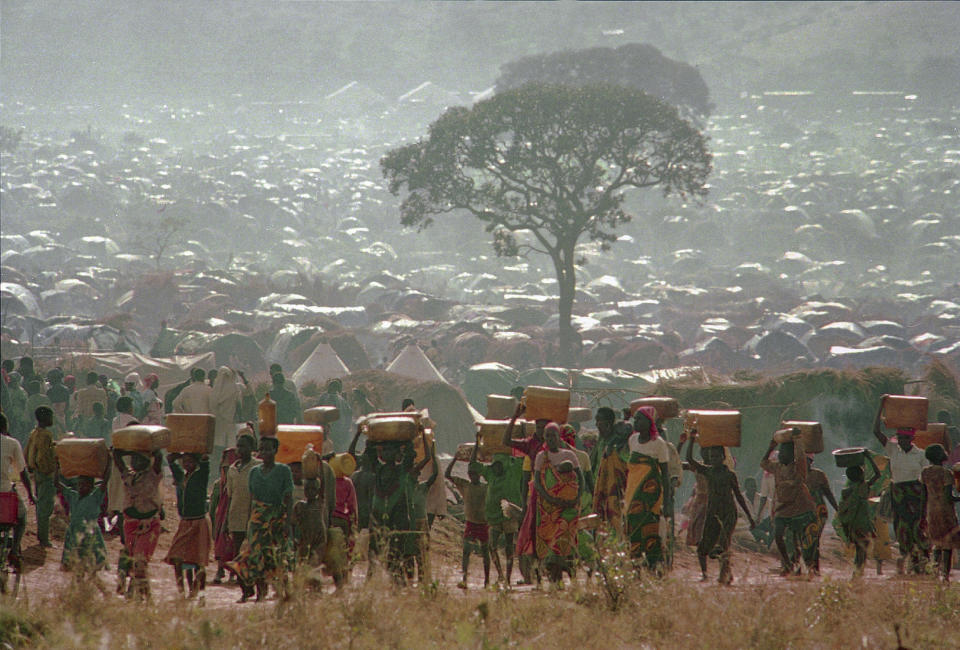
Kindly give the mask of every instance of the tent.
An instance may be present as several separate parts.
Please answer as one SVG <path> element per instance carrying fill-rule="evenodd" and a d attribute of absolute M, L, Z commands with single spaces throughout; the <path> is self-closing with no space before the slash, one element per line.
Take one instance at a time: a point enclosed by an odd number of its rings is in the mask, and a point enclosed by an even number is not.
<path fill-rule="evenodd" d="M 328 380 L 342 377 L 349 374 L 349 370 L 331 346 L 327 343 L 319 343 L 310 355 L 292 375 L 292 380 L 297 386 L 302 388 L 307 382 L 314 382 L 324 386 Z"/>
<path fill-rule="evenodd" d="M 142 378 L 151 373 L 157 374 L 160 382 L 159 391 L 161 395 L 169 388 L 189 378 L 191 369 L 198 367 L 208 370 L 215 367 L 215 356 L 213 352 L 191 355 L 185 355 L 163 358 L 151 357 L 133 352 L 66 352 L 59 357 L 58 364 L 65 370 L 78 377 L 78 382 L 83 386 L 82 374 L 92 370 L 100 374 L 105 374 L 113 378 L 121 378 L 131 372 L 137 372 Z"/>
<path fill-rule="evenodd" d="M 386 368 L 386 372 L 397 374 L 424 382 L 438 381 L 448 383 L 443 376 L 417 345 L 411 344 L 406 346 Z"/>

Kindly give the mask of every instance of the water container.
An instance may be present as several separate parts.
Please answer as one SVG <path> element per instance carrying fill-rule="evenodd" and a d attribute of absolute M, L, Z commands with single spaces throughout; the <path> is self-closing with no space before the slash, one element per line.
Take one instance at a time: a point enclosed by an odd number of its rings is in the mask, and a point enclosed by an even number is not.
<path fill-rule="evenodd" d="M 199 454 L 209 454 L 213 451 L 216 420 L 214 416 L 209 414 L 177 413 L 170 413 L 165 416 L 165 425 L 170 431 L 170 441 L 166 448 L 169 452 Z"/>
<path fill-rule="evenodd" d="M 843 448 L 834 450 L 832 454 L 838 468 L 844 468 L 856 466 L 863 466 L 865 461 L 864 453 L 865 449 L 862 447 L 853 447 L 849 448 Z"/>
<path fill-rule="evenodd" d="M 567 421 L 571 423 L 579 423 L 588 422 L 593 419 L 593 413 L 592 409 L 585 407 L 572 407 L 568 409 L 568 414 Z"/>
<path fill-rule="evenodd" d="M 143 453 L 152 453 L 168 446 L 171 438 L 171 431 L 164 426 L 148 425 L 132 425 L 113 432 L 110 438 L 115 449 Z"/>
<path fill-rule="evenodd" d="M 883 407 L 883 420 L 886 427 L 891 429 L 912 428 L 919 431 L 927 428 L 928 399 L 926 397 L 914 396 L 891 395 L 886 398 Z"/>
<path fill-rule="evenodd" d="M 486 418 L 493 420 L 510 419 L 516 411 L 517 399 L 513 396 L 491 394 L 487 396 L 487 409 Z"/>
<path fill-rule="evenodd" d="M 435 446 L 435 437 L 432 429 L 425 429 L 423 435 L 417 435 L 413 440 L 415 452 L 416 454 L 415 463 L 420 463 L 425 459 L 427 451 L 424 448 L 423 440 L 425 436 L 431 449 Z"/>
<path fill-rule="evenodd" d="M 926 429 L 917 431 L 913 440 L 913 444 L 919 448 L 924 449 L 932 444 L 940 444 L 947 452 L 951 451 L 945 423 L 928 423 Z"/>
<path fill-rule="evenodd" d="M 315 449 L 322 449 L 324 438 L 324 432 L 322 426 L 312 425 L 298 425 L 282 424 L 277 427 L 278 450 L 275 458 L 276 462 L 287 464 L 300 462 L 308 444 L 313 444 Z"/>
<path fill-rule="evenodd" d="M 302 475 L 304 479 L 317 479 L 320 474 L 321 460 L 320 455 L 315 452 L 313 443 L 308 443 L 301 457 Z"/>
<path fill-rule="evenodd" d="M 791 421 L 782 421 L 781 426 L 785 428 L 796 428 L 800 429 L 803 448 L 805 453 L 812 453 L 816 454 L 824 451 L 824 440 L 822 427 L 820 423 L 815 421 Z"/>
<path fill-rule="evenodd" d="M 260 437 L 276 437 L 277 425 L 276 402 L 271 399 L 268 391 L 258 405 L 258 432 Z"/>
<path fill-rule="evenodd" d="M 82 476 L 98 478 L 103 478 L 107 466 L 110 461 L 110 454 L 105 440 L 98 438 L 66 438 L 56 443 L 55 451 L 59 464 L 61 475 L 67 478 Z"/>
<path fill-rule="evenodd" d="M 478 424 L 481 451 L 490 455 L 497 453 L 512 454 L 512 448 L 503 444 L 503 437 L 510 420 L 482 420 Z M 519 419 L 515 423 L 512 439 L 521 439 L 531 436 L 535 430 L 535 423 Z"/>
<path fill-rule="evenodd" d="M 698 410 L 689 412 L 693 414 L 695 425 L 699 435 L 699 444 L 703 447 L 715 446 L 734 447 L 739 447 L 741 443 L 741 412 L 734 410 Z"/>
<path fill-rule="evenodd" d="M 366 427 L 366 433 L 368 440 L 376 442 L 385 442 L 398 441 L 403 442 L 412 440 L 419 434 L 419 427 L 416 420 L 410 417 L 395 416 L 397 417 L 377 417 L 367 420 Z"/>
<path fill-rule="evenodd" d="M 338 408 L 331 406 L 319 406 L 304 410 L 303 415 L 304 422 L 308 424 L 322 425 L 331 423 L 337 421 L 340 415 Z"/>
<path fill-rule="evenodd" d="M 658 419 L 662 420 L 679 417 L 680 413 L 679 404 L 676 398 L 662 396 L 655 396 L 636 399 L 630 402 L 630 411 L 632 416 L 641 406 L 652 406 L 656 411 Z"/>
<path fill-rule="evenodd" d="M 559 423 L 567 422 L 568 412 L 570 401 L 570 391 L 565 389 L 535 386 L 529 386 L 524 393 L 524 399 L 526 407 L 524 418 L 534 421 L 544 419 Z"/>

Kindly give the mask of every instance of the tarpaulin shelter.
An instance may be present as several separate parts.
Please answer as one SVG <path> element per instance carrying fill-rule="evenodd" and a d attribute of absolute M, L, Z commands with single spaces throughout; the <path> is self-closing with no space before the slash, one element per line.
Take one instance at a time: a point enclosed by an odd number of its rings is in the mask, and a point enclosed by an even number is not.
<path fill-rule="evenodd" d="M 319 343 L 310 355 L 292 375 L 292 379 L 297 386 L 302 388 L 307 382 L 315 382 L 323 387 L 329 380 L 342 377 L 349 374 L 349 370 L 331 346 L 326 343 Z"/>

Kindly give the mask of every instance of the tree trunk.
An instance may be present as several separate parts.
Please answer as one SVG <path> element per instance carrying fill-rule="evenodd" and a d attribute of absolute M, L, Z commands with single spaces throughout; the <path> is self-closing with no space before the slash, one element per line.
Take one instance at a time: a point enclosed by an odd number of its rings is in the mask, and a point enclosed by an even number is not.
<path fill-rule="evenodd" d="M 558 309 L 559 323 L 559 348 L 557 356 L 559 363 L 564 367 L 573 367 L 578 362 L 580 351 L 580 341 L 571 324 L 572 311 L 575 294 L 576 280 L 574 269 L 574 259 L 572 247 L 569 251 L 562 251 L 554 260 L 557 276 L 559 291 Z"/>

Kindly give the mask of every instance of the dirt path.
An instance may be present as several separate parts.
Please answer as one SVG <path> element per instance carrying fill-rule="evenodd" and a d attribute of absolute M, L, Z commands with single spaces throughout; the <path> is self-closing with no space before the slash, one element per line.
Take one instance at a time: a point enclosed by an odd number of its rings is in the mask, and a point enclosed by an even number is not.
<path fill-rule="evenodd" d="M 24 539 L 25 574 L 21 583 L 21 594 L 32 598 L 62 591 L 69 585 L 72 575 L 61 570 L 60 561 L 65 520 L 61 514 L 55 515 L 51 525 L 53 548 L 43 550 L 37 542 L 33 509 L 29 507 L 27 532 Z M 431 553 L 433 577 L 451 593 L 458 593 L 456 586 L 460 579 L 459 524 L 449 518 L 435 523 Z M 783 579 L 779 575 L 779 561 L 774 552 L 757 552 L 738 548 L 733 556 L 734 585 L 730 587 L 733 591 L 765 585 L 808 580 L 806 576 Z M 156 553 L 150 566 L 151 588 L 156 602 L 172 602 L 180 599 L 175 586 L 172 568 L 163 561 L 178 523 L 175 504 L 169 494 L 165 500 L 167 516 Z M 841 544 L 829 528 L 822 542 L 821 575 L 812 580 L 851 580 L 852 564 L 843 556 Z M 686 582 L 694 589 L 716 589 L 717 561 L 711 560 L 708 566 L 710 581 L 701 584 L 696 556 L 692 549 L 684 547 L 678 550 L 671 578 Z M 241 593 L 236 584 L 211 585 L 216 569 L 215 561 L 207 566 L 208 578 L 205 601 L 208 608 L 226 608 L 235 606 Z M 877 576 L 872 562 L 862 579 L 865 583 L 877 585 L 892 585 L 906 581 L 935 583 L 932 578 L 897 576 L 895 562 L 884 562 L 884 575 Z M 107 540 L 109 571 L 100 573 L 100 578 L 111 593 L 116 585 L 115 572 L 120 545 L 119 537 L 109 536 Z M 482 562 L 477 555 L 471 561 L 468 589 L 473 591 L 483 589 Z M 364 562 L 355 567 L 347 589 L 354 589 L 364 581 L 365 566 Z M 510 588 L 518 595 L 533 591 L 535 587 L 514 585 Z M 325 579 L 323 589 L 325 593 L 333 593 L 332 580 Z M 252 607 L 271 605 L 272 598 L 265 603 L 244 605 Z M 515 566 L 513 577 L 515 582 L 520 578 Z M 496 571 L 491 567 L 491 579 L 496 580 Z M 581 570 L 578 580 L 586 580 Z"/>

